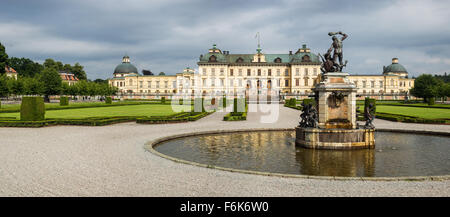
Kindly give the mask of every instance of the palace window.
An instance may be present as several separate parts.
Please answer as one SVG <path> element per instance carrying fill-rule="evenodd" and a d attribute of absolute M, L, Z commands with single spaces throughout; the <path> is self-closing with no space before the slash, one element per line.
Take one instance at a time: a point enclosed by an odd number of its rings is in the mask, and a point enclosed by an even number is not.
<path fill-rule="evenodd" d="M 285 76 L 289 76 L 289 69 L 285 69 Z"/>
<path fill-rule="evenodd" d="M 277 76 L 280 76 L 281 74 L 280 69 L 277 69 Z"/>
<path fill-rule="evenodd" d="M 313 68 L 314 75 L 317 75 L 317 68 Z"/>
<path fill-rule="evenodd" d="M 143 81 L 139 81 L 139 88 L 143 88 Z"/>
<path fill-rule="evenodd" d="M 362 81 L 363 85 L 363 88 L 366 88 L 366 84 L 367 82 L 366 81 Z"/>
<path fill-rule="evenodd" d="M 261 69 L 258 69 L 257 74 L 258 72 L 258 76 L 261 76 Z"/>
<path fill-rule="evenodd" d="M 304 79 L 305 83 L 304 81 L 305 85 L 305 86 L 309 86 L 308 78 L 306 76 Z"/>
<path fill-rule="evenodd" d="M 251 76 L 251 69 L 247 69 L 247 76 Z"/>
<path fill-rule="evenodd" d="M 220 75 L 223 76 L 224 74 L 224 68 L 220 68 Z"/>
<path fill-rule="evenodd" d="M 206 76 L 206 68 L 202 68 L 203 75 Z"/>
<path fill-rule="evenodd" d="M 202 79 L 202 86 L 206 86 L 206 79 Z"/>
<path fill-rule="evenodd" d="M 160 86 L 160 81 L 156 81 L 156 88 L 159 88 Z"/>
<path fill-rule="evenodd" d="M 268 69 L 268 76 L 272 76 L 272 70 L 270 69 Z"/>
<path fill-rule="evenodd" d="M 239 69 L 238 72 L 239 72 L 239 76 L 242 76 L 242 69 Z"/>
<path fill-rule="evenodd" d="M 152 84 L 152 82 L 150 81 L 148 81 L 148 88 L 151 88 Z"/>
<path fill-rule="evenodd" d="M 210 82 L 211 80 L 211 86 L 214 87 L 215 85 L 215 79 L 211 79 Z"/>
<path fill-rule="evenodd" d="M 173 85 L 172 83 L 173 88 L 176 88 L 176 81 L 173 81 Z"/>
<path fill-rule="evenodd" d="M 239 85 L 237 86 L 242 86 L 243 85 L 242 80 L 243 79 L 239 79 Z"/>
<path fill-rule="evenodd" d="M 296 68 L 296 76 L 299 76 L 299 68 Z"/>
<path fill-rule="evenodd" d="M 211 68 L 211 76 L 215 76 L 215 68 Z"/>
<path fill-rule="evenodd" d="M 300 84 L 298 77 L 296 80 L 296 86 L 299 86 L 299 82 Z"/>
<path fill-rule="evenodd" d="M 285 87 L 288 87 L 289 85 L 289 80 L 286 79 L 285 82 Z"/>
<path fill-rule="evenodd" d="M 130 78 L 129 83 L 130 86 L 133 85 L 133 79 L 132 81 Z"/>
<path fill-rule="evenodd" d="M 233 76 L 233 69 L 230 69 L 230 76 Z"/>
<path fill-rule="evenodd" d="M 375 88 L 375 81 L 371 81 L 371 87 L 374 88 Z"/>
<path fill-rule="evenodd" d="M 165 81 L 165 88 L 168 88 L 168 81 Z"/>
<path fill-rule="evenodd" d="M 380 88 L 381 87 L 383 87 L 383 81 L 379 81 Z"/>
<path fill-rule="evenodd" d="M 308 76 L 309 75 L 308 70 L 308 68 L 306 68 L 304 69 L 305 75 L 306 76 Z"/>

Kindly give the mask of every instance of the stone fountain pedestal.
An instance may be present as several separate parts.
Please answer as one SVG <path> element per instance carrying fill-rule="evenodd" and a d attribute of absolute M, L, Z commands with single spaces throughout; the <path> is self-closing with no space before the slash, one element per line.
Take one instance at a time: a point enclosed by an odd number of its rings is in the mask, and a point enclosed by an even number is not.
<path fill-rule="evenodd" d="M 316 109 L 318 112 L 318 128 L 308 128 L 296 127 L 296 145 L 308 148 L 319 149 L 351 149 L 374 148 L 375 144 L 374 133 L 375 129 L 358 129 L 356 113 L 356 93 L 357 89 L 355 85 L 347 79 L 348 73 L 337 72 L 324 73 L 322 82 L 316 85 L 314 89 L 317 104 Z"/>

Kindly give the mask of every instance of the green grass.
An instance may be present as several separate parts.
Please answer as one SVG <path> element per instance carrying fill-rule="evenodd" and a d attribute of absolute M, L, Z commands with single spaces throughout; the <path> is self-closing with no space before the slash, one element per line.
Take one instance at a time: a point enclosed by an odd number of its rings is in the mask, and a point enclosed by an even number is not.
<path fill-rule="evenodd" d="M 151 101 L 146 102 L 132 101 L 117 101 L 119 102 L 114 102 L 111 104 L 105 104 L 105 102 L 70 102 L 68 106 L 60 106 L 59 102 L 57 103 L 45 103 L 46 110 L 68 109 L 80 108 L 99 107 L 108 107 L 115 106 L 132 105 L 153 104 L 160 104 L 160 101 L 156 102 L 156 101 L 151 102 Z M 5 112 L 19 112 L 21 104 L 3 104 L 0 109 L 0 113 Z M 165 104 L 170 105 L 170 102 Z"/>
<path fill-rule="evenodd" d="M 54 118 L 75 119 L 91 117 L 97 117 L 132 116 L 162 116 L 174 114 L 177 112 L 173 111 L 171 105 L 151 104 L 146 104 L 144 105 L 128 105 L 120 106 L 104 107 L 84 108 L 74 109 L 54 110 L 46 111 L 45 118 Z M 0 117 L 13 117 L 19 119 L 20 117 L 20 113 L 0 113 Z M 178 106 L 179 109 L 180 107 L 186 111 L 192 106 Z"/>
<path fill-rule="evenodd" d="M 410 116 L 429 119 L 450 119 L 450 109 L 431 108 L 417 107 L 395 106 L 383 105 L 379 105 L 377 101 L 377 103 L 376 112 L 393 114 Z M 363 106 L 360 106 L 360 112 L 363 112 Z"/>

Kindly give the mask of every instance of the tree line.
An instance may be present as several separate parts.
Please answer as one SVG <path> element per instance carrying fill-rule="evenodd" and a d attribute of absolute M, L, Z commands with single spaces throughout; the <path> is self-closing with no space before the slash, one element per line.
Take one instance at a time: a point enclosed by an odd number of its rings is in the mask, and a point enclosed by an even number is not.
<path fill-rule="evenodd" d="M 435 76 L 428 74 L 423 74 L 416 78 L 414 84 L 414 88 L 412 88 L 410 92 L 413 96 L 421 98 L 426 102 L 430 104 L 434 104 L 434 100 L 439 97 L 443 102 L 448 97 L 450 97 L 450 82 L 443 78 L 447 77 L 439 76 Z"/>
<path fill-rule="evenodd" d="M 18 96 L 27 95 L 44 95 L 47 102 L 49 100 L 49 96 L 54 95 L 85 96 L 104 96 L 115 95 L 117 92 L 117 88 L 109 86 L 105 80 L 99 79 L 92 81 L 87 80 L 87 77 L 82 65 L 76 62 L 73 66 L 69 64 L 63 64 L 62 62 L 51 59 L 46 59 L 42 65 L 27 58 L 8 57 L 4 47 L 0 42 L 0 97 L 8 97 L 12 95 Z M 80 80 L 76 83 L 71 85 L 61 80 L 60 72 L 72 73 Z M 16 70 L 18 74 L 18 78 L 17 79 L 5 76 L 5 66 L 8 66 Z"/>

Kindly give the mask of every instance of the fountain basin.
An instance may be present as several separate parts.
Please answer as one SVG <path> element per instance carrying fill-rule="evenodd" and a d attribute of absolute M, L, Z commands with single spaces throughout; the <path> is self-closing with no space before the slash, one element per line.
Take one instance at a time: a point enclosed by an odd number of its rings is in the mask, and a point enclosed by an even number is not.
<path fill-rule="evenodd" d="M 296 134 L 296 138 L 295 142 L 297 146 L 300 146 L 305 148 L 320 149 L 354 149 L 375 148 L 375 129 L 331 129 L 311 128 L 307 128 L 295 127 Z"/>

